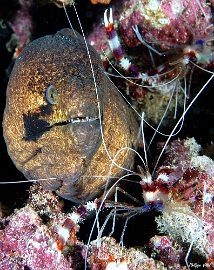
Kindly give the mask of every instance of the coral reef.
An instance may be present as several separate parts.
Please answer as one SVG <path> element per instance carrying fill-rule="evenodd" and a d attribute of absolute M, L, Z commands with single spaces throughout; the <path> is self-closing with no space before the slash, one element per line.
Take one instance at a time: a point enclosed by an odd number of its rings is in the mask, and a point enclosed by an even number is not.
<path fill-rule="evenodd" d="M 102 4 L 106 4 L 106 5 L 110 3 L 112 1 L 110 0 L 91 0 L 91 3 L 94 4 L 99 4 L 97 3 Z"/>
<path fill-rule="evenodd" d="M 9 270 L 16 269 L 72 269 L 71 264 L 72 262 L 70 258 L 68 260 L 63 257 L 62 256 L 59 264 L 57 261 L 57 250 L 54 251 L 52 248 L 53 240 L 53 232 L 49 229 L 47 225 L 42 224 L 42 220 L 34 210 L 29 206 L 27 206 L 19 210 L 16 210 L 14 214 L 8 219 L 8 225 L 5 226 L 4 230 L 0 230 L 0 247 L 1 251 L 0 260 L 0 268 Z"/>
<path fill-rule="evenodd" d="M 103 237 L 98 245 L 97 240 L 90 242 L 90 247 L 88 253 L 90 260 L 88 260 L 90 269 L 94 270 L 99 269 L 106 269 L 110 270 L 111 269 L 135 270 L 142 269 L 140 270 L 157 269 L 167 269 L 162 262 L 155 261 L 151 258 L 150 258 L 141 251 L 137 249 L 131 248 L 128 249 L 124 247 L 121 253 L 121 247 L 113 238 L 109 237 Z"/>
<path fill-rule="evenodd" d="M 41 6 L 52 3 L 54 4 L 59 8 L 63 8 L 63 4 L 65 7 L 73 4 L 73 1 L 71 0 L 47 0 L 45 1 L 37 0 L 35 1 L 37 5 L 43 5 Z"/>
<path fill-rule="evenodd" d="M 10 22 L 10 25 L 13 30 L 16 36 L 12 36 L 12 39 L 16 39 L 17 43 L 15 50 L 14 56 L 14 59 L 16 59 L 24 47 L 31 41 L 33 32 L 34 32 L 34 25 L 32 17 L 30 13 L 30 9 L 35 6 L 34 5 L 34 1 L 33 0 L 27 1 L 23 0 L 19 0 L 18 2 L 20 6 L 17 10 L 12 19 Z"/>
<path fill-rule="evenodd" d="M 148 256 L 139 250 L 132 248 L 128 249 L 124 248 L 122 254 L 120 245 L 116 243 L 115 239 L 108 237 L 103 237 L 98 248 L 96 240 L 91 242 L 89 248 L 79 241 L 73 242 L 71 240 L 74 235 L 70 236 L 65 246 L 63 246 L 63 255 L 59 257 L 59 252 L 56 247 L 57 236 L 59 235 L 60 227 L 70 216 L 71 219 L 71 213 L 67 214 L 57 210 L 59 197 L 49 191 L 45 191 L 39 184 L 35 184 L 30 190 L 29 204 L 21 209 L 16 211 L 10 216 L 1 220 L 0 241 L 0 248 L 1 252 L 0 261 L 0 268 L 11 270 L 16 268 L 21 269 L 61 269 L 84 269 L 84 259 L 87 251 L 87 261 L 90 269 L 113 269 L 110 267 L 121 267 L 118 269 L 157 269 L 166 269 L 162 262 L 158 262 L 148 258 Z"/>
<path fill-rule="evenodd" d="M 0 268 L 3 269 L 49 269 L 53 270 L 58 269 L 73 269 L 73 265 L 77 265 L 84 264 L 83 259 L 76 262 L 76 257 L 80 252 L 84 244 L 78 241 L 74 243 L 72 247 L 67 246 L 65 249 L 65 256 L 59 256 L 59 251 L 56 247 L 56 242 L 59 230 L 63 223 L 69 216 L 71 214 L 65 214 L 62 208 L 62 200 L 52 192 L 44 190 L 40 184 L 37 183 L 30 188 L 28 204 L 24 207 L 18 210 L 15 210 L 13 214 L 4 218 L 1 218 L 0 243 L 0 248 L 1 252 L 0 259 Z M 77 253 L 72 260 L 71 256 L 72 252 Z M 72 243 L 69 240 L 67 244 Z M 68 254 L 68 249 L 70 253 Z"/>
<path fill-rule="evenodd" d="M 126 2 L 124 6 L 124 10 L 120 18 L 120 29 L 123 39 L 127 46 L 134 47 L 140 44 L 140 42 L 137 38 L 132 28 L 132 26 L 138 25 L 141 34 L 146 41 L 150 42 L 162 50 L 166 50 L 170 48 L 175 48 L 179 45 L 187 45 L 191 44 L 196 40 L 203 39 L 210 36 L 212 32 L 212 28 L 211 19 L 212 17 L 210 8 L 204 0 L 185 1 L 179 0 L 180 1 L 174 0 L 170 1 L 164 0 L 160 1 L 154 0 L 137 1 L 133 0 L 132 1 Z"/>
<path fill-rule="evenodd" d="M 45 216 L 51 218 L 55 217 L 58 214 L 62 213 L 64 204 L 62 199 L 60 197 L 49 191 L 44 189 L 39 183 L 36 183 L 30 187 L 29 194 L 28 204 L 41 216 Z"/>
<path fill-rule="evenodd" d="M 119 63 L 113 59 L 106 44 L 104 32 L 100 23 L 95 25 L 88 37 L 88 41 L 100 54 L 108 73 L 113 74 L 112 79 L 121 91 L 130 99 L 132 104 L 140 114 L 144 111 L 146 120 L 156 126 L 164 116 L 165 120 L 162 124 L 165 128 L 173 123 L 172 116 L 175 112 L 180 110 L 184 105 L 185 95 L 183 95 L 183 90 L 194 89 L 193 82 L 190 77 L 189 86 L 187 86 L 189 71 L 200 72 L 190 65 L 190 60 L 186 65 L 182 65 L 178 58 L 187 54 L 187 49 L 194 54 L 194 49 L 192 46 L 198 42 L 208 39 L 212 36 L 213 27 L 212 20 L 212 15 L 210 6 L 205 0 L 183 1 L 136 1 L 132 1 L 117 2 L 112 6 L 114 27 L 125 52 L 125 56 L 134 64 L 143 75 L 152 74 L 157 74 L 159 82 L 151 86 L 151 85 L 129 77 L 131 75 L 124 71 Z M 205 55 L 208 64 L 202 65 L 205 69 L 213 68 L 212 52 Z M 134 25 L 138 27 L 138 35 L 144 39 L 140 41 L 133 29 Z M 170 63 L 168 69 L 162 70 L 162 73 L 156 70 L 163 69 L 164 63 Z M 109 68 L 104 56 L 107 56 L 112 64 Z M 129 78 L 126 81 L 123 76 L 122 79 L 114 78 L 114 76 L 120 77 L 121 75 Z M 157 51 L 153 52 L 154 47 L 159 50 L 165 52 L 161 54 Z M 114 70 L 115 66 L 119 70 L 119 74 Z M 166 108 L 168 110 L 166 115 L 163 114 Z M 171 94 L 176 97 L 171 99 Z M 148 48 L 150 48 L 150 52 L 148 55 Z M 169 101 L 171 103 L 168 108 Z"/>
<path fill-rule="evenodd" d="M 181 247 L 176 242 L 171 240 L 168 236 L 160 236 L 156 235 L 150 239 L 149 244 L 149 245 L 153 252 L 152 256 L 159 258 L 166 266 L 167 264 L 168 269 L 188 269 L 184 266 L 182 268 L 181 263 L 185 264 L 184 263 L 185 254 Z"/>
<path fill-rule="evenodd" d="M 177 48 L 181 49 L 188 45 L 190 45 L 199 40 L 209 38 L 212 34 L 213 29 L 212 20 L 212 13 L 209 5 L 205 0 L 183 1 L 150 0 L 134 1 L 123 1 L 119 0 L 112 5 L 113 11 L 114 26 L 119 35 L 120 39 L 125 42 L 125 45 L 129 47 L 135 47 L 142 43 L 138 38 L 132 26 L 138 26 L 139 32 L 145 40 L 157 48 L 166 51 L 170 49 Z M 106 46 L 105 30 L 101 23 L 96 23 L 88 37 L 88 41 L 100 54 L 107 51 Z M 110 56 L 108 51 L 106 56 Z"/>
<path fill-rule="evenodd" d="M 161 162 L 162 166 L 157 171 L 157 181 L 167 181 L 169 189 L 169 198 L 164 208 L 156 219 L 159 230 L 166 235 L 155 235 L 148 241 L 147 246 L 152 250 L 151 259 L 139 249 L 122 247 L 111 237 L 103 237 L 90 242 L 88 247 L 77 239 L 77 233 L 84 219 L 91 210 L 99 208 L 100 202 L 89 202 L 84 206 L 75 207 L 72 212 L 66 214 L 63 209 L 62 200 L 52 192 L 44 190 L 39 183 L 30 188 L 28 204 L 7 217 L 1 217 L 0 236 L 0 269 L 7 269 L 22 268 L 26 267 L 36 269 L 72 269 L 83 269 L 85 258 L 90 269 L 111 269 L 117 267 L 121 269 L 187 269 L 184 262 L 185 257 L 191 244 L 195 253 L 206 259 L 206 263 L 199 258 L 197 263 L 205 263 L 207 269 L 213 267 L 214 219 L 213 207 L 214 195 L 213 185 L 214 173 L 214 162 L 208 157 L 199 155 L 200 147 L 193 138 L 182 141 L 177 140 L 170 143 L 167 147 Z M 189 265 L 195 263 L 190 259 Z M 69 234 L 64 234 L 67 229 Z M 102 207 L 114 207 L 105 205 Z M 126 211 L 126 203 L 123 210 Z M 121 207 L 124 202 L 120 202 Z"/>
<path fill-rule="evenodd" d="M 166 232 L 170 235 L 172 239 L 192 245 L 196 252 L 206 257 L 209 262 L 214 260 L 213 254 L 214 246 L 214 222 L 214 210 L 213 206 L 214 196 L 214 187 L 213 183 L 214 175 L 214 162 L 208 156 L 199 156 L 200 146 L 192 139 L 188 139 L 183 141 L 174 141 L 167 146 L 163 159 L 164 160 L 163 165 L 158 170 L 158 179 L 162 180 L 163 184 L 166 180 L 169 184 L 171 191 L 171 195 L 168 207 L 156 220 L 159 228 L 161 232 Z"/>

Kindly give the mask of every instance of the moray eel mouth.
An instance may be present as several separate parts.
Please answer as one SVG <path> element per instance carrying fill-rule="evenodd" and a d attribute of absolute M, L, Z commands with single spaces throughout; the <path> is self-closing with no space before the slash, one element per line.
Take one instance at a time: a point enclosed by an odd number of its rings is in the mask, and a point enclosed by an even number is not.
<path fill-rule="evenodd" d="M 96 121 L 100 119 L 97 117 L 90 117 L 86 116 L 88 117 L 80 117 L 72 118 L 68 120 L 56 123 L 51 126 L 52 127 L 56 126 L 60 126 L 76 123 L 83 123 L 87 122 L 85 123 Z"/>
<path fill-rule="evenodd" d="M 42 135 L 55 127 L 65 127 L 69 125 L 72 125 L 79 126 L 78 124 L 82 124 L 81 126 L 87 125 L 94 125 L 98 127 L 100 119 L 96 116 L 88 116 L 84 117 L 80 116 L 75 117 L 71 117 L 66 120 L 62 119 L 62 120 L 52 122 L 52 121 L 45 120 L 45 116 L 49 111 L 46 107 L 42 107 L 39 112 L 30 112 L 29 110 L 27 114 L 23 113 L 23 119 L 25 131 L 25 135 L 22 140 L 29 141 L 37 141 Z"/>

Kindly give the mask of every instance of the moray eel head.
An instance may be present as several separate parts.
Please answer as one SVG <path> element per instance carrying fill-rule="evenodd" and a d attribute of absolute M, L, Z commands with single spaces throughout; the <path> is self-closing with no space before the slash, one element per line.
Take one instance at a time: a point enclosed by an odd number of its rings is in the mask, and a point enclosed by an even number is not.
<path fill-rule="evenodd" d="M 116 91 L 114 86 L 105 75 L 100 58 L 94 49 L 89 46 L 96 81 L 96 88 L 95 87 L 85 43 L 79 34 L 69 29 L 63 29 L 55 34 L 40 38 L 32 42 L 24 48 L 16 62 L 11 75 L 7 89 L 7 98 L 3 124 L 4 136 L 9 154 L 18 169 L 29 179 L 48 179 L 41 184 L 47 189 L 55 191 L 61 196 L 76 202 L 84 202 L 102 193 L 106 180 L 91 177 L 95 175 L 107 175 L 111 162 L 103 148 L 100 124 L 103 126 L 106 142 L 109 146 L 109 151 L 113 157 L 122 146 L 132 146 L 137 133 L 137 125 L 123 101 Z M 133 162 L 133 156 L 124 155 L 120 159 L 123 166 L 130 166 Z M 96 89 L 98 93 L 100 110 L 99 114 Z M 121 173 L 118 167 L 114 174 Z M 113 141 L 122 140 L 118 144 Z"/>

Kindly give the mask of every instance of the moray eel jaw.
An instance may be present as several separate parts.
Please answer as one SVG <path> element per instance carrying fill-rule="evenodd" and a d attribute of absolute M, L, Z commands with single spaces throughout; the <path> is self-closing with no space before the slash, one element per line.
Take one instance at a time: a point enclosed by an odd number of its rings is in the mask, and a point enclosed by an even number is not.
<path fill-rule="evenodd" d="M 26 160 L 23 164 L 22 170 L 28 179 L 42 179 L 55 178 L 60 181 L 68 181 L 72 182 L 77 180 L 80 176 L 84 174 L 87 168 L 90 164 L 91 159 L 99 148 L 101 143 L 100 120 L 87 117 L 85 118 L 76 117 L 62 122 L 57 122 L 51 126 L 47 127 L 50 129 L 45 132 L 35 141 L 34 140 L 28 141 L 26 145 L 29 147 L 35 144 L 39 147 L 39 151 L 33 147 L 34 152 L 32 152 L 31 157 Z"/>

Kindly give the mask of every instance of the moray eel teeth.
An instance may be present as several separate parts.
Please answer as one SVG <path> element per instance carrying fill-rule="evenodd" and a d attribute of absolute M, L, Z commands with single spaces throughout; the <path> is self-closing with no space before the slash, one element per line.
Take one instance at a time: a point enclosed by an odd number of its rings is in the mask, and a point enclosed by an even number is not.
<path fill-rule="evenodd" d="M 88 117 L 80 117 L 72 118 L 68 120 L 62 122 L 56 123 L 52 126 L 59 126 L 66 125 L 72 123 L 77 123 L 86 122 L 90 122 L 95 121 L 100 119 L 95 117 L 90 117 L 86 116 Z"/>

